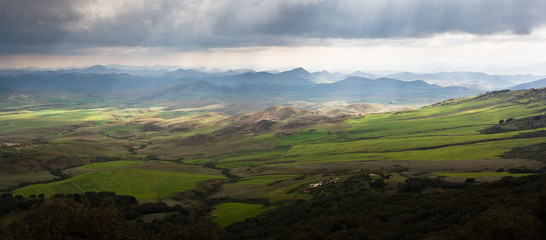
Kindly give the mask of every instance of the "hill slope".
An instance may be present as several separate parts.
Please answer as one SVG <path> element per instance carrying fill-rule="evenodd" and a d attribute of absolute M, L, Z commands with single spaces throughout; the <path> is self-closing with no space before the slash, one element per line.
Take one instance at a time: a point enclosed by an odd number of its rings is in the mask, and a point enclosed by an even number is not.
<path fill-rule="evenodd" d="M 545 79 L 541 79 L 536 81 L 531 82 L 517 85 L 513 87 L 509 88 L 513 90 L 518 90 L 536 88 L 541 88 L 546 87 L 546 77 Z"/>

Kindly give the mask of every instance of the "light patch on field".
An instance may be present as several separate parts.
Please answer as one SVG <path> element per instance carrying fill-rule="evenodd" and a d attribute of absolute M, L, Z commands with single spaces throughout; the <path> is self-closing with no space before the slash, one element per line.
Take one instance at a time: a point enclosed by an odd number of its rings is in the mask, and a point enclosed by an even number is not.
<path fill-rule="evenodd" d="M 276 206 L 266 206 L 259 204 L 235 203 L 224 203 L 216 206 L 216 210 L 213 211 L 212 214 L 215 218 L 212 220 L 215 222 L 222 228 L 236 222 L 241 222 L 248 218 L 255 217 L 262 213 L 273 210 L 277 208 Z"/>
<path fill-rule="evenodd" d="M 87 173 L 65 180 L 51 183 L 30 185 L 16 190 L 12 193 L 27 196 L 41 192 L 48 196 L 57 193 L 81 193 L 81 191 L 110 191 L 115 192 L 120 195 L 131 195 L 141 199 L 159 199 L 169 197 L 176 192 L 182 192 L 194 189 L 198 182 L 215 179 L 225 179 L 225 176 L 217 175 L 197 174 L 178 172 L 160 171 L 141 169 L 124 169 L 120 170 L 110 170 L 98 172 Z"/>
<path fill-rule="evenodd" d="M 95 115 L 89 116 L 82 119 L 84 121 L 96 121 L 109 120 L 111 119 L 110 115 L 101 114 L 97 114 Z"/>
<path fill-rule="evenodd" d="M 223 104 L 211 104 L 213 105 L 202 106 L 204 107 L 188 108 L 183 108 L 172 110 L 173 111 L 201 111 L 208 110 L 219 109 L 225 107 L 225 105 Z"/>

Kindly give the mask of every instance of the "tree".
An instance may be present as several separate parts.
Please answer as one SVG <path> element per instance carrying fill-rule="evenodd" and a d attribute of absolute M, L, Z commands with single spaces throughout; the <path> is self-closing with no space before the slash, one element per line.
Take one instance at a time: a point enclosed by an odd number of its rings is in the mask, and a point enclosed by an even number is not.
<path fill-rule="evenodd" d="M 474 178 L 467 178 L 465 181 L 465 183 L 469 183 L 469 184 L 477 182 L 476 181 L 476 179 Z"/>
<path fill-rule="evenodd" d="M 39 206 L 34 208 L 33 213 L 24 219 L 21 219 L 11 225 L 10 236 L 15 239 L 119 239 L 142 234 L 123 222 L 119 215 L 119 211 L 115 205 L 112 198 L 105 198 L 99 206 L 93 206 L 88 200 L 84 199 L 80 202 L 67 197 L 49 199 Z"/>
<path fill-rule="evenodd" d="M 374 181 L 369 184 L 371 188 L 377 189 L 381 189 L 385 187 L 387 185 L 383 179 L 378 179 Z"/>
<path fill-rule="evenodd" d="M 480 214 L 475 220 L 468 223 L 472 231 L 473 238 L 478 239 L 544 239 L 542 235 L 542 225 L 540 221 L 526 212 L 518 208 L 512 209 L 490 209 Z"/>

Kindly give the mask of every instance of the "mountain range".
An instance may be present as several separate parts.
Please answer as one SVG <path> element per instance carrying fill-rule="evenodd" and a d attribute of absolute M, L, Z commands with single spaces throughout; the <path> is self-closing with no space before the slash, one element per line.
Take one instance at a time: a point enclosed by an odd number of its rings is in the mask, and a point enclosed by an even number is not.
<path fill-rule="evenodd" d="M 388 75 L 386 77 L 408 81 L 421 80 L 431 83 L 437 84 L 441 86 L 462 86 L 475 89 L 484 90 L 495 90 L 508 88 L 516 85 L 540 79 L 542 77 L 528 74 L 524 75 L 491 75 L 479 72 L 444 72 L 420 74 L 405 72 Z"/>
<path fill-rule="evenodd" d="M 546 78 L 545 78 L 543 79 L 542 79 L 526 83 L 517 85 L 510 88 L 512 90 L 519 90 L 535 88 L 541 88 L 546 86 Z"/>
<path fill-rule="evenodd" d="M 546 80 L 539 76 L 529 75 L 489 75 L 484 73 L 466 72 L 446 72 L 430 74 L 400 73 L 383 76 L 362 72 L 355 72 L 351 74 L 323 71 L 311 73 L 302 68 L 297 68 L 282 72 L 258 72 L 251 70 L 232 70 L 224 72 L 207 72 L 194 69 L 180 69 L 173 71 L 157 69 L 125 69 L 109 68 L 99 65 L 90 68 L 50 71 L 26 70 L 0 70 L 0 84 L 4 100 L 10 95 L 34 91 L 27 96 L 54 96 L 60 92 L 71 95 L 75 98 L 79 95 L 118 98 L 126 103 L 151 103 L 169 101 L 174 106 L 197 107 L 204 102 L 223 103 L 249 106 L 255 104 L 257 109 L 277 105 L 290 105 L 296 103 L 320 103 L 332 101 L 345 101 L 349 103 L 362 102 L 393 104 L 424 105 L 451 98 L 466 97 L 490 90 L 510 88 L 515 89 L 546 87 Z"/>

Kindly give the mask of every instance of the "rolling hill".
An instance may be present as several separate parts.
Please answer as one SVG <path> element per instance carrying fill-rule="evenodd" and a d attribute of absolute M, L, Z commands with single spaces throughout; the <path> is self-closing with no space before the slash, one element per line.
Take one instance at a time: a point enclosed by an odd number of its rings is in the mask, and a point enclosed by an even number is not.
<path fill-rule="evenodd" d="M 546 78 L 544 79 L 542 79 L 526 83 L 517 85 L 510 88 L 512 90 L 518 90 L 536 88 L 541 88 L 546 87 Z"/>
<path fill-rule="evenodd" d="M 546 89 L 523 91 L 499 91 L 466 98 L 449 100 L 417 110 L 376 114 L 370 114 L 377 110 L 369 105 L 352 107 L 361 109 L 359 115 L 346 113 L 347 109 L 310 111 L 287 107 L 273 107 L 262 111 L 231 116 L 214 112 L 222 110 L 218 107 L 170 110 L 163 108 L 104 109 L 40 109 L 17 113 L 8 113 L 0 116 L 0 131 L 4 137 L 3 142 L 24 144 L 22 148 L 16 149 L 12 147 L 1 148 L 3 169 L 17 166 L 19 174 L 31 169 L 40 170 L 60 167 L 64 168 L 99 159 L 109 160 L 140 159 L 145 158 L 180 161 L 190 164 L 211 164 L 223 168 L 232 168 L 235 172 L 251 170 L 258 172 L 274 172 L 288 165 L 308 166 L 292 174 L 312 173 L 316 166 L 331 168 L 354 165 L 390 166 L 394 160 L 398 165 L 419 166 L 423 161 L 449 165 L 457 161 L 488 161 L 491 169 L 510 165 L 535 166 L 530 162 L 511 160 L 495 161 L 514 147 L 528 147 L 544 142 L 540 123 L 527 125 L 534 128 L 517 128 L 507 132 L 480 133 L 485 129 L 496 126 L 500 120 L 514 119 L 513 123 L 542 120 L 546 96 Z M 421 82 L 401 82 L 394 80 L 372 80 L 354 78 L 338 83 L 339 87 L 352 86 L 356 83 L 363 85 L 385 83 L 402 88 L 415 84 L 423 88 L 444 89 Z M 207 90 L 211 86 L 205 82 L 198 82 L 194 85 L 186 85 L 186 89 L 204 85 Z M 27 159 L 23 162 L 11 161 L 15 159 Z M 433 164 L 425 168 L 435 169 Z M 539 131 L 529 135 L 528 131 Z"/>
<path fill-rule="evenodd" d="M 496 91 L 464 98 L 451 99 L 417 109 L 382 111 L 375 105 L 359 103 L 336 108 L 309 110 L 278 106 L 248 113 L 229 115 L 222 113 L 221 103 L 197 108 L 169 108 L 164 105 L 134 106 L 130 108 L 74 104 L 1 112 L 0 117 L 0 182 L 6 197 L 15 194 L 39 201 L 42 197 L 56 195 L 55 200 L 65 196 L 79 198 L 88 191 L 112 191 L 135 196 L 140 201 L 151 202 L 159 200 L 174 205 L 178 204 L 193 216 L 211 217 L 235 239 L 252 235 L 248 222 L 236 223 L 257 216 L 262 220 L 249 220 L 263 225 L 271 220 L 283 225 L 291 213 L 298 212 L 299 219 L 313 219 L 330 224 L 341 223 L 348 213 L 377 218 L 373 209 L 352 210 L 355 201 L 381 206 L 386 198 L 393 208 L 402 207 L 411 211 L 403 216 L 385 218 L 397 222 L 412 216 L 421 219 L 421 212 L 435 206 L 435 219 L 414 220 L 411 229 L 404 227 L 396 231 L 399 237 L 427 222 L 445 222 L 441 209 L 448 209 L 441 203 L 431 205 L 435 198 L 456 198 L 463 202 L 474 201 L 478 195 L 484 197 L 482 207 L 456 211 L 462 219 L 449 224 L 472 223 L 467 216 L 481 216 L 499 208 L 504 210 L 507 193 L 512 202 L 524 202 L 527 209 L 535 209 L 540 176 L 534 175 L 544 171 L 546 89 Z M 315 85 L 325 87 L 307 95 L 336 91 L 350 97 L 370 91 L 414 92 L 451 91 L 457 88 L 446 88 L 419 81 L 408 82 L 391 79 L 374 80 L 353 77 L 336 83 Z M 164 95 L 191 94 L 223 94 L 228 97 L 237 89 L 201 80 L 180 85 Z M 131 223 L 151 221 L 170 214 L 168 209 L 143 216 L 133 213 Z M 325 206 L 336 206 L 348 210 L 342 214 L 310 215 Z M 530 224 L 538 223 L 534 216 L 522 210 L 503 218 L 524 215 Z M 439 234 L 453 228 L 443 227 L 419 232 Z M 494 207 L 490 203 L 492 195 L 499 199 Z M 456 204 L 460 208 L 477 206 L 473 204 Z M 531 189 L 524 196 L 516 193 L 523 189 Z M 413 200 L 425 203 L 421 205 L 410 204 Z M 359 224 L 358 228 L 364 229 L 369 224 Z M 509 188 L 504 194 L 498 188 Z M 289 210 L 295 206 L 302 211 Z M 302 90 L 292 87 L 293 93 Z M 297 224 L 307 227 L 306 221 Z M 486 196 L 477 193 L 488 192 Z"/>

